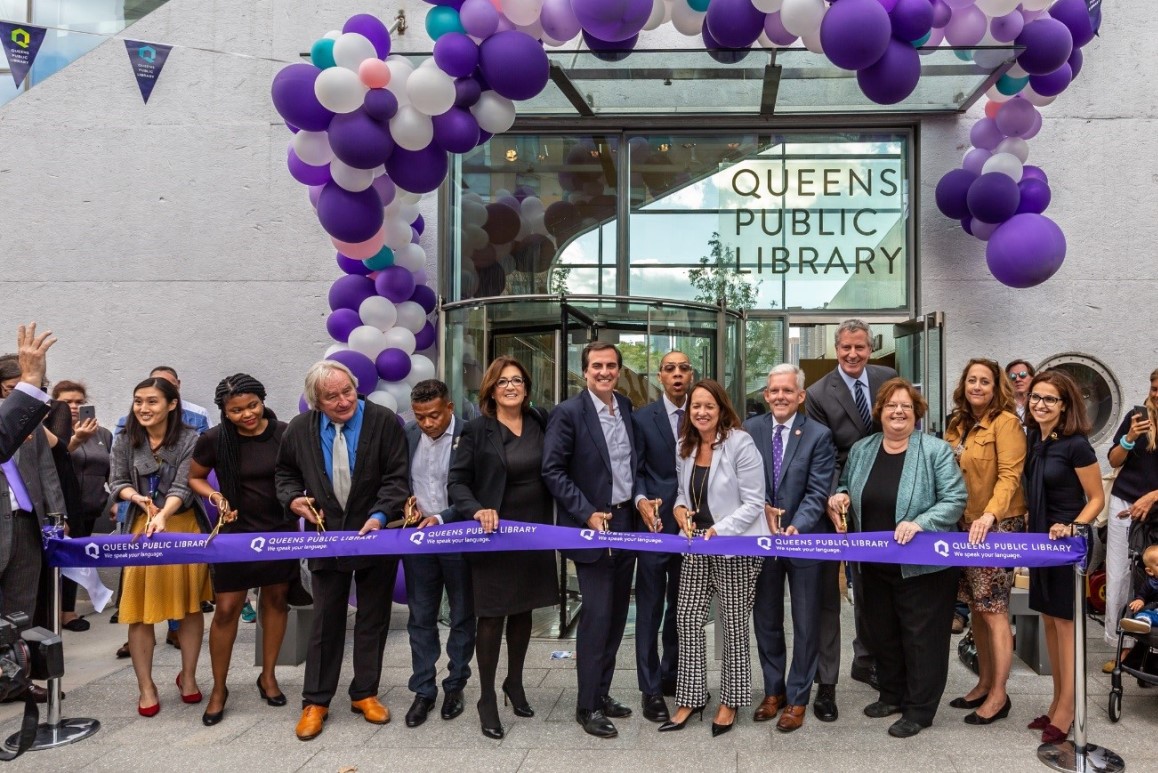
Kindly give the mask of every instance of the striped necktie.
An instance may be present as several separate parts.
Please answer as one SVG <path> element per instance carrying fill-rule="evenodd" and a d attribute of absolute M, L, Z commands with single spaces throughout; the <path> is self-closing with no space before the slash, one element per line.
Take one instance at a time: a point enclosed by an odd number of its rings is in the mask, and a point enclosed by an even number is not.
<path fill-rule="evenodd" d="M 856 406 L 866 430 L 871 431 L 872 427 L 872 417 L 867 398 L 865 394 L 865 388 L 862 381 L 858 380 L 855 383 L 854 397 Z"/>

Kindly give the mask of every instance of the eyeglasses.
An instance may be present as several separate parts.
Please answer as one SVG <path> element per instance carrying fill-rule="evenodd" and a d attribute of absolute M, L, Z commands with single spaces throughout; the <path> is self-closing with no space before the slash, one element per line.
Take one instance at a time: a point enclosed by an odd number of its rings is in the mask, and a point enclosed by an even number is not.
<path fill-rule="evenodd" d="M 1024 370 L 1021 371 L 1011 372 L 1007 375 L 1011 380 L 1015 380 L 1029 377 L 1029 373 Z"/>
<path fill-rule="evenodd" d="M 901 412 L 906 414 L 912 412 L 915 406 L 911 403 L 886 403 L 883 407 L 883 412 L 890 413 Z"/>
<path fill-rule="evenodd" d="M 673 363 L 669 363 L 662 366 L 661 371 L 669 373 L 679 370 L 681 372 L 689 372 L 692 370 L 692 366 L 688 363 L 681 363 L 677 364 Z"/>
<path fill-rule="evenodd" d="M 500 388 L 504 388 L 508 386 L 523 386 L 525 383 L 525 379 L 520 376 L 516 376 L 512 377 L 503 377 L 496 380 L 496 387 Z"/>
<path fill-rule="evenodd" d="M 1063 401 L 1061 397 L 1046 395 L 1042 395 L 1035 393 L 1031 393 L 1028 397 L 1028 399 L 1031 404 L 1035 404 L 1041 402 L 1047 406 L 1052 407 Z"/>

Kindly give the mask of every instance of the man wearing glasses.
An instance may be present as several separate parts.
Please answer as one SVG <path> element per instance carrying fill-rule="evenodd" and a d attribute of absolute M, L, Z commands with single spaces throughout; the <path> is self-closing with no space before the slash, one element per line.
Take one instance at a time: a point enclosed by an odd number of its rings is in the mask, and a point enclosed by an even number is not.
<path fill-rule="evenodd" d="M 1023 360 L 1014 360 L 1007 365 L 1005 370 L 1012 384 L 1015 399 L 1018 418 L 1024 421 L 1029 386 L 1036 372 L 1031 364 Z"/>
<path fill-rule="evenodd" d="M 695 374 L 686 354 L 673 350 L 662 358 L 658 375 L 664 391 L 660 398 L 634 414 L 636 448 L 641 460 L 640 481 L 643 492 L 635 496 L 635 505 L 647 530 L 658 533 L 676 534 L 679 530 L 672 512 L 678 489 L 676 462 L 679 434 L 687 404 L 687 394 Z M 636 665 L 644 718 L 654 722 L 666 722 L 670 717 L 663 695 L 674 695 L 678 657 L 678 641 L 676 625 L 676 605 L 682 554 L 641 552 L 638 557 L 636 576 Z M 659 653 L 659 641 L 662 637 L 662 660 Z"/>

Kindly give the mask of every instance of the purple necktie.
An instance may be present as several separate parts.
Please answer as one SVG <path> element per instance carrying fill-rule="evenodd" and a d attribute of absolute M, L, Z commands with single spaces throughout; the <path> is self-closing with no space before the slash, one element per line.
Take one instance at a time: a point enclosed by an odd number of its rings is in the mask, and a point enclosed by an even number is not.
<path fill-rule="evenodd" d="M 775 491 L 780 475 L 783 459 L 783 450 L 781 440 L 782 431 L 786 428 L 784 424 L 777 424 L 775 428 L 772 446 L 773 474 L 773 497 L 775 497 Z"/>
<path fill-rule="evenodd" d="M 31 513 L 34 509 L 31 498 L 21 477 L 15 459 L 9 459 L 0 466 L 8 482 L 8 486 L 15 498 L 19 509 Z"/>

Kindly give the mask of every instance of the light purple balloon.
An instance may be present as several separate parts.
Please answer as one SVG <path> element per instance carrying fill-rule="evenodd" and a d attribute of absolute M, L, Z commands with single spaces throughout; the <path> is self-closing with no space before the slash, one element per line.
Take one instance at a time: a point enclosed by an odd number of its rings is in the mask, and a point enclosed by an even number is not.
<path fill-rule="evenodd" d="M 1016 215 L 1000 226 L 992 235 L 986 249 L 986 258 L 990 271 L 998 281 L 1010 287 L 1026 288 L 1038 285 L 1052 277 L 1062 265 L 1066 251 L 1066 242 L 1063 232 L 1051 219 L 1039 214 L 1025 213 Z"/>
<path fill-rule="evenodd" d="M 962 168 L 976 175 L 980 175 L 984 164 L 992 155 L 989 150 L 978 148 L 973 148 L 965 154 L 962 164 Z"/>
<path fill-rule="evenodd" d="M 996 126 L 1000 132 L 1009 137 L 1024 137 L 1033 125 L 1034 119 L 1038 112 L 1034 106 L 1027 100 L 1019 96 L 1006 102 L 999 110 L 995 119 Z"/>
<path fill-rule="evenodd" d="M 1043 121 L 1043 117 L 1040 111 L 1035 111 L 1033 122 L 1030 128 L 1021 138 L 1028 140 L 1034 138 L 1039 132 L 1042 127 Z"/>
<path fill-rule="evenodd" d="M 1001 224 L 999 223 L 988 223 L 973 217 L 970 222 L 969 233 L 979 240 L 988 241 L 996 230 Z"/>
<path fill-rule="evenodd" d="M 320 197 L 320 193 L 324 186 L 325 185 L 311 185 L 308 189 L 308 195 L 311 205 L 316 209 Z"/>
<path fill-rule="evenodd" d="M 994 121 L 988 118 L 982 118 L 970 129 L 970 138 L 974 147 L 991 151 L 1006 137 Z"/>
<path fill-rule="evenodd" d="M 781 17 L 779 12 L 775 12 L 766 15 L 764 23 L 764 31 L 772 42 L 778 46 L 789 46 L 797 40 L 797 36 L 786 30 L 782 24 Z"/>
<path fill-rule="evenodd" d="M 396 193 L 396 187 L 392 180 L 386 175 L 380 175 L 374 179 L 372 186 L 378 193 L 381 202 L 384 207 L 389 205 L 394 200 Z"/>
<path fill-rule="evenodd" d="M 459 11 L 459 19 L 467 33 L 475 37 L 485 39 L 496 31 L 499 23 L 500 16 L 498 10 L 487 0 L 464 0 Z"/>
<path fill-rule="evenodd" d="M 419 269 L 413 272 L 416 285 L 427 285 L 428 278 L 425 269 Z"/>
<path fill-rule="evenodd" d="M 621 42 L 636 36 L 642 30 L 650 15 L 653 5 L 652 0 L 571 0 L 572 9 L 583 30 L 602 41 L 611 42 Z"/>
<path fill-rule="evenodd" d="M 934 0 L 932 5 L 933 11 L 933 19 L 932 26 L 936 29 L 942 29 L 948 24 L 952 16 L 953 10 L 942 0 Z"/>
<path fill-rule="evenodd" d="M 966 6 L 954 8 L 952 17 L 945 28 L 946 39 L 954 46 L 968 47 L 977 45 L 984 36 L 988 26 L 988 19 L 982 11 L 971 4 Z"/>
<path fill-rule="evenodd" d="M 373 391 L 378 381 L 378 374 L 373 361 L 367 356 L 357 351 L 347 349 L 332 353 L 326 359 L 339 362 L 348 367 L 353 373 L 358 382 L 357 389 L 358 393 L 364 395 Z"/>
<path fill-rule="evenodd" d="M 1015 10 L 1004 16 L 994 18 L 990 24 L 990 31 L 994 39 L 1000 42 L 1008 43 L 1014 41 L 1021 32 L 1025 23 L 1024 18 L 1019 10 Z"/>
<path fill-rule="evenodd" d="M 544 0 L 540 15 L 540 22 L 546 35 L 555 40 L 563 42 L 571 40 L 580 33 L 581 26 L 571 6 L 570 0 Z"/>

